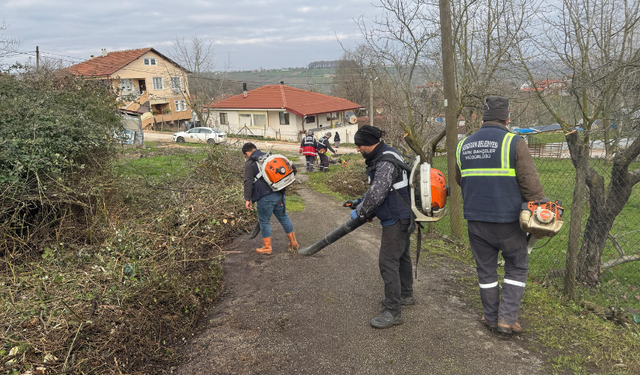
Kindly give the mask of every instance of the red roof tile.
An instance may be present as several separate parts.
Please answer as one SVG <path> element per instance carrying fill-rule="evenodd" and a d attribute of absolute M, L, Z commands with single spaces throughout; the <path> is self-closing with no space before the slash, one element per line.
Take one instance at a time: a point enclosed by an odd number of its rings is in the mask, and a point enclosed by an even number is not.
<path fill-rule="evenodd" d="M 98 56 L 91 59 L 67 68 L 72 74 L 84 76 L 109 76 L 137 59 L 146 53 L 152 51 L 175 65 L 179 67 L 179 65 L 157 51 L 153 48 L 149 47 L 149 48 L 109 52 L 106 56 Z"/>
<path fill-rule="evenodd" d="M 242 94 L 231 97 L 208 105 L 209 108 L 230 109 L 284 109 L 295 114 L 301 116 L 358 109 L 362 106 L 348 100 L 308 91 L 283 85 L 267 85 L 257 89 L 249 91 L 246 97 Z"/>

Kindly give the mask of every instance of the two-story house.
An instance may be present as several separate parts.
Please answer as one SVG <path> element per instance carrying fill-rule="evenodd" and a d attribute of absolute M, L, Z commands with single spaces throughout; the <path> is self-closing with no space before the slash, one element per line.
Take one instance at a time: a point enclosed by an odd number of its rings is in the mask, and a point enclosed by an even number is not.
<path fill-rule="evenodd" d="M 101 55 L 67 68 L 72 74 L 106 81 L 118 94 L 123 103 L 122 109 L 142 113 L 142 124 L 144 129 L 156 128 L 177 129 L 184 126 L 185 121 L 191 120 L 191 110 L 188 106 L 189 92 L 187 78 L 189 71 L 151 47 L 140 49 L 108 52 L 104 48 Z"/>

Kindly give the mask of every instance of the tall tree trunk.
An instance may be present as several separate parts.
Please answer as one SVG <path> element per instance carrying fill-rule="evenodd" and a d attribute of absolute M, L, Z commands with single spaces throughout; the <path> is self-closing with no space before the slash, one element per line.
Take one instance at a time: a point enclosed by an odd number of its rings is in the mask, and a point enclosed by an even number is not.
<path fill-rule="evenodd" d="M 586 183 L 589 188 L 591 212 L 586 225 L 583 242 L 578 258 L 579 262 L 578 273 L 578 279 L 590 285 L 596 285 L 599 279 L 602 257 L 608 235 L 616 218 L 620 213 L 628 201 L 636 182 L 629 173 L 627 169 L 629 164 L 622 152 L 614 158 L 611 175 L 611 181 L 605 193 L 604 178 L 591 170 Z"/>
<path fill-rule="evenodd" d="M 586 185 L 589 189 L 590 214 L 583 234 L 582 245 L 577 256 L 577 267 L 576 276 L 577 280 L 592 285 L 598 285 L 603 252 L 606 244 L 607 236 L 612 227 L 615 220 L 630 198 L 634 185 L 640 182 L 640 169 L 629 173 L 628 168 L 630 164 L 640 153 L 640 139 L 636 139 L 628 148 L 619 151 L 614 158 L 609 186 L 605 188 L 605 179 L 588 164 L 588 154 L 584 151 L 587 145 L 579 139 L 577 132 L 567 135 L 567 140 L 577 175 L 586 171 Z M 576 244 L 572 242 L 574 231 L 574 225 L 578 225 L 577 218 L 574 222 L 574 215 L 577 216 L 577 212 L 581 212 L 582 198 L 574 193 L 574 200 L 572 204 L 570 235 L 570 244 L 567 256 L 567 272 L 572 264 L 570 258 Z M 580 188 L 580 182 L 576 179 L 576 190 Z M 565 287 L 569 280 L 565 279 Z"/>
<path fill-rule="evenodd" d="M 571 156 L 576 169 L 575 184 L 571 209 L 571 213 L 569 231 L 569 239 L 566 260 L 566 269 L 564 281 L 564 293 L 567 298 L 574 300 L 576 295 L 574 289 L 576 278 L 578 253 L 580 245 L 580 239 L 582 231 L 582 222 L 585 190 L 586 171 L 588 160 L 588 148 L 579 141 L 576 133 L 567 135 L 567 141 L 570 146 Z"/>

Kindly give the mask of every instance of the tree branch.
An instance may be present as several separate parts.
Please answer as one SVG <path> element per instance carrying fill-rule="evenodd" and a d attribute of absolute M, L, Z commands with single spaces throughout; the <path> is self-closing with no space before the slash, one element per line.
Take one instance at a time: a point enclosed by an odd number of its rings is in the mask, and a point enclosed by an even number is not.
<path fill-rule="evenodd" d="M 625 256 L 607 261 L 607 262 L 602 263 L 601 268 L 602 272 L 608 269 L 622 264 L 636 261 L 640 260 L 640 254 L 635 254 L 633 255 Z"/>

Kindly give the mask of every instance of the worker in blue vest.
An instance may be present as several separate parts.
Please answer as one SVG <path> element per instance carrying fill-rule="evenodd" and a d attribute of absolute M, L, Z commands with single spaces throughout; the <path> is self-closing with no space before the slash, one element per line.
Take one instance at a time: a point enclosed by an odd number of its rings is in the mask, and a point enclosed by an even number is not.
<path fill-rule="evenodd" d="M 468 222 L 468 231 L 470 246 L 476 262 L 483 312 L 481 322 L 491 330 L 506 334 L 519 333 L 523 329 L 517 321 L 519 308 L 526 284 L 529 265 L 526 234 L 520 227 L 519 219 L 522 203 L 543 198 L 544 194 L 534 163 L 525 140 L 509 131 L 506 126 L 510 118 L 509 99 L 499 96 L 490 96 L 485 99 L 482 128 L 458 143 L 456 153 L 457 163 L 456 180 L 461 187 L 464 217 Z M 497 263 L 500 251 L 505 261 L 501 297 L 498 282 Z"/>
<path fill-rule="evenodd" d="M 379 270 L 384 283 L 384 293 L 385 297 L 382 301 L 383 309 L 378 316 L 371 319 L 370 324 L 376 328 L 387 328 L 404 323 L 401 313 L 401 307 L 415 304 L 413 293 L 412 263 L 409 250 L 410 236 L 412 229 L 411 212 L 408 205 L 410 201 L 408 178 L 409 168 L 400 154 L 381 140 L 382 130 L 365 124 L 353 135 L 357 150 L 365 159 L 370 186 L 369 190 L 356 202 L 356 207 L 351 213 L 351 218 L 361 217 L 370 218 L 376 216 L 382 225 L 382 235 L 379 253 Z"/>

